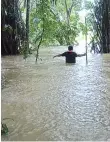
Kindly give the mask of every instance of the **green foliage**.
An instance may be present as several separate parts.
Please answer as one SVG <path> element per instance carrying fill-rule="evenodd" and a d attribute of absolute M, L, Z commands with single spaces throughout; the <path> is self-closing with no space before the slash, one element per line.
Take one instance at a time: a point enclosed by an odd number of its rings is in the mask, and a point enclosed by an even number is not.
<path fill-rule="evenodd" d="M 80 10 L 79 7 L 81 8 L 81 0 L 77 5 L 76 1 L 72 0 L 67 2 L 69 9 L 72 5 L 73 7 L 73 8 L 70 15 L 70 25 L 67 24 L 66 20 L 65 9 L 65 5 L 64 1 L 60 0 L 58 5 L 53 6 L 49 0 L 41 0 L 40 2 L 36 4 L 36 8 L 35 6 L 31 11 L 30 16 L 30 38 L 33 43 L 38 44 L 42 33 L 42 29 L 43 23 L 44 21 L 44 33 L 42 43 L 44 44 L 48 44 L 57 43 L 57 41 L 60 45 L 69 44 L 68 41 L 68 36 L 71 44 L 77 41 L 75 41 L 75 40 L 79 33 L 79 29 L 78 28 L 80 24 L 79 21 L 79 16 L 77 12 L 76 13 L 76 9 L 79 10 Z M 77 1 L 78 3 L 78 0 Z M 58 1 L 57 2 L 58 4 Z"/>
<path fill-rule="evenodd" d="M 84 23 L 80 22 L 79 14 L 78 12 L 83 9 L 82 4 L 83 1 L 81 0 L 67 0 L 67 5 L 69 16 L 69 24 L 68 26 L 67 20 L 66 9 L 64 0 L 55 0 L 57 1 L 51 0 L 41 0 L 37 1 L 37 0 L 33 2 L 31 0 L 31 2 L 30 19 L 30 27 L 29 40 L 35 44 L 38 45 L 41 38 L 43 27 L 44 29 L 44 31 L 42 40 L 42 44 L 46 45 L 53 44 L 57 44 L 59 43 L 60 45 L 73 44 L 77 41 L 76 40 L 77 37 L 80 33 L 85 34 L 86 30 Z M 88 26 L 88 30 L 91 30 L 92 28 L 90 20 L 89 20 L 91 16 L 88 16 L 87 20 Z M 91 9 L 92 7 L 92 3 L 87 1 L 86 4 L 86 9 Z M 22 7 L 21 10 L 25 12 L 25 8 Z M 44 22 L 44 26 L 43 24 Z"/>
<path fill-rule="evenodd" d="M 86 28 L 85 24 L 84 24 L 80 22 L 79 24 L 79 28 L 81 32 L 82 30 L 82 34 L 85 35 L 86 33 Z"/>
<path fill-rule="evenodd" d="M 7 125 L 4 123 L 2 123 L 1 126 L 1 135 L 7 135 L 9 131 Z"/>
<path fill-rule="evenodd" d="M 1 123 L 1 135 L 7 135 L 9 131 L 7 126 L 6 123 Z M 1 121 L 3 121 L 8 119 L 11 120 L 15 121 L 11 118 L 5 118 Z"/>
<path fill-rule="evenodd" d="M 40 40 L 40 37 L 42 33 L 43 23 L 44 21 L 44 30 L 43 41 L 47 41 L 45 40 L 51 41 L 53 40 L 55 35 L 55 31 L 57 28 L 57 23 L 54 17 L 55 17 L 51 11 L 49 10 L 51 10 L 49 1 L 45 0 L 42 0 L 40 4 L 37 5 L 37 8 L 34 8 L 31 13 L 30 18 L 30 37 L 34 42 L 35 43 Z"/>
<path fill-rule="evenodd" d="M 62 45 L 73 44 L 76 42 L 76 38 L 78 37 L 80 33 L 85 34 L 86 32 L 86 28 L 84 24 L 81 20 L 79 16 L 79 12 L 83 10 L 84 10 L 83 4 L 84 6 L 84 0 L 33 0 L 35 1 L 31 0 L 27 6 L 27 1 L 18 0 L 18 3 L 16 2 L 11 9 L 11 5 L 10 3 L 10 8 L 9 10 L 7 5 L 5 9 L 2 8 L 2 16 L 4 20 L 1 21 L 5 24 L 2 26 L 2 30 L 4 33 L 6 32 L 10 34 L 17 35 L 19 40 L 17 47 L 21 54 L 23 52 L 27 57 L 27 51 L 25 51 L 31 47 L 27 48 L 26 43 L 22 43 L 28 39 L 27 36 L 29 33 L 29 41 L 27 42 L 27 46 L 30 41 L 37 45 L 34 47 L 37 48 L 39 44 L 40 41 L 42 41 L 41 44 L 47 45 L 52 44 L 58 44 Z M 92 32 L 93 28 L 93 24 L 94 20 L 93 15 L 89 14 L 88 12 L 87 19 L 87 30 Z M 93 11 L 93 3 L 87 0 L 85 0 L 86 4 L 85 7 L 87 11 Z M 4 14 L 7 18 L 5 11 L 7 12 L 10 11 L 8 14 L 11 24 L 5 23 L 7 24 L 4 23 L 5 21 Z M 27 10 L 28 8 L 29 20 L 29 21 L 26 20 L 26 16 Z M 18 4 L 20 4 L 20 11 L 18 8 Z M 4 25 L 10 25 L 6 28 Z M 21 50 L 21 46 L 25 48 Z M 3 2 L 4 6 L 6 1 Z M 13 23 L 12 19 L 15 18 Z M 14 10 L 14 6 L 15 8 L 15 12 L 13 12 Z M 9 6 L 9 2 L 7 0 L 8 4 Z M 29 12 L 29 8 L 30 6 L 30 10 Z M 15 45 L 12 46 L 15 47 Z M 5 47 L 4 50 L 6 50 Z M 22 13 L 22 18 L 21 16 Z M 11 29 L 12 26 L 12 31 Z M 10 51 L 5 51 L 8 52 Z M 41 39 L 42 36 L 42 40 Z"/>
<path fill-rule="evenodd" d="M 92 10 L 94 5 L 93 6 L 93 2 L 89 1 L 86 0 L 85 3 L 85 9 L 88 10 Z"/>

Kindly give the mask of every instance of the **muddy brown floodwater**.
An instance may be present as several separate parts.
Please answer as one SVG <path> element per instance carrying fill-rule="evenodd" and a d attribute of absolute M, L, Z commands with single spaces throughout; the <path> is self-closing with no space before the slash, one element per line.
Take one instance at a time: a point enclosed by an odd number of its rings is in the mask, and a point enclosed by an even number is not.
<path fill-rule="evenodd" d="M 2 58 L 2 74 L 3 80 L 3 84 L 1 98 L 1 106 L 2 108 L 1 113 L 2 119 L 7 117 L 15 120 L 6 120 L 4 121 L 7 125 L 9 129 L 9 134 L 6 136 L 2 136 L 2 141 L 109 141 L 110 139 L 110 54 L 104 55 L 96 55 L 90 54 L 88 58 L 88 64 L 87 66 L 84 57 L 77 58 L 77 63 L 74 65 L 66 65 L 63 58 L 57 58 L 53 59 L 52 56 L 62 52 L 64 50 L 57 48 L 56 49 L 50 48 L 46 49 L 42 49 L 40 53 L 40 57 L 42 60 L 38 59 L 38 64 L 35 63 L 35 54 L 31 55 L 25 62 L 21 56 L 7 56 Z"/>

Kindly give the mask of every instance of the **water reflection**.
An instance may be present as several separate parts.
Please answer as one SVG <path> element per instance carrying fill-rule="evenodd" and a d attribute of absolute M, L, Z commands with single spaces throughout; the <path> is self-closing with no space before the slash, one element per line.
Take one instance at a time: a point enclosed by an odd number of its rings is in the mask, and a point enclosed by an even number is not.
<path fill-rule="evenodd" d="M 8 82 L 5 87 L 2 91 L 1 101 L 2 109 L 2 118 L 9 117 L 14 119 L 14 122 L 10 121 L 7 122 L 10 131 L 8 136 L 2 137 L 2 140 L 15 141 L 19 140 L 20 141 L 33 141 L 31 140 L 38 141 L 71 141 L 96 141 L 94 140 L 101 141 L 99 140 L 105 141 L 110 139 L 110 87 L 110 55 L 89 55 L 89 62 L 87 66 L 86 64 L 85 57 L 77 58 L 77 63 L 74 65 L 65 65 L 65 58 L 57 58 L 53 60 L 52 56 L 60 52 L 54 49 L 48 49 L 48 52 L 45 52 L 45 49 L 42 49 L 40 53 L 40 58 L 42 58 L 42 62 L 40 59 L 38 64 L 35 64 L 35 58 L 33 54 L 25 61 L 22 60 L 22 57 L 6 57 L 2 59 L 2 73 L 6 74 L 6 79 Z"/>

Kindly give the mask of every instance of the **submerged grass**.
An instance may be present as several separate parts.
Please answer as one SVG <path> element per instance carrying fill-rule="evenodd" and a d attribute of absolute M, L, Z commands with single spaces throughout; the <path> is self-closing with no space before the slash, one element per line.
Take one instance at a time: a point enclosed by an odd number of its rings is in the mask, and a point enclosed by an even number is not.
<path fill-rule="evenodd" d="M 9 130 L 6 123 L 3 123 L 3 121 L 9 119 L 15 121 L 11 118 L 4 118 L 1 123 L 1 135 L 7 135 L 9 131 Z"/>

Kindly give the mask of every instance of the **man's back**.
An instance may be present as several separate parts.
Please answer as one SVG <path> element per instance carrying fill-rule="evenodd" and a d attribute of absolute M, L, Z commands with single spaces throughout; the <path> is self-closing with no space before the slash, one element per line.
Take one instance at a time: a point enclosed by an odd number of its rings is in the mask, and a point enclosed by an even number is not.
<path fill-rule="evenodd" d="M 66 51 L 68 52 L 65 52 L 61 55 L 64 56 L 66 57 L 66 63 L 76 63 L 76 59 L 77 55 L 76 53 L 71 51 Z"/>
<path fill-rule="evenodd" d="M 86 55 L 86 53 L 82 54 L 78 54 L 74 52 L 73 51 L 73 46 L 69 46 L 68 49 L 68 51 L 61 54 L 59 54 L 53 57 L 53 58 L 58 57 L 65 56 L 66 58 L 66 63 L 76 63 L 76 57 L 81 57 Z"/>

